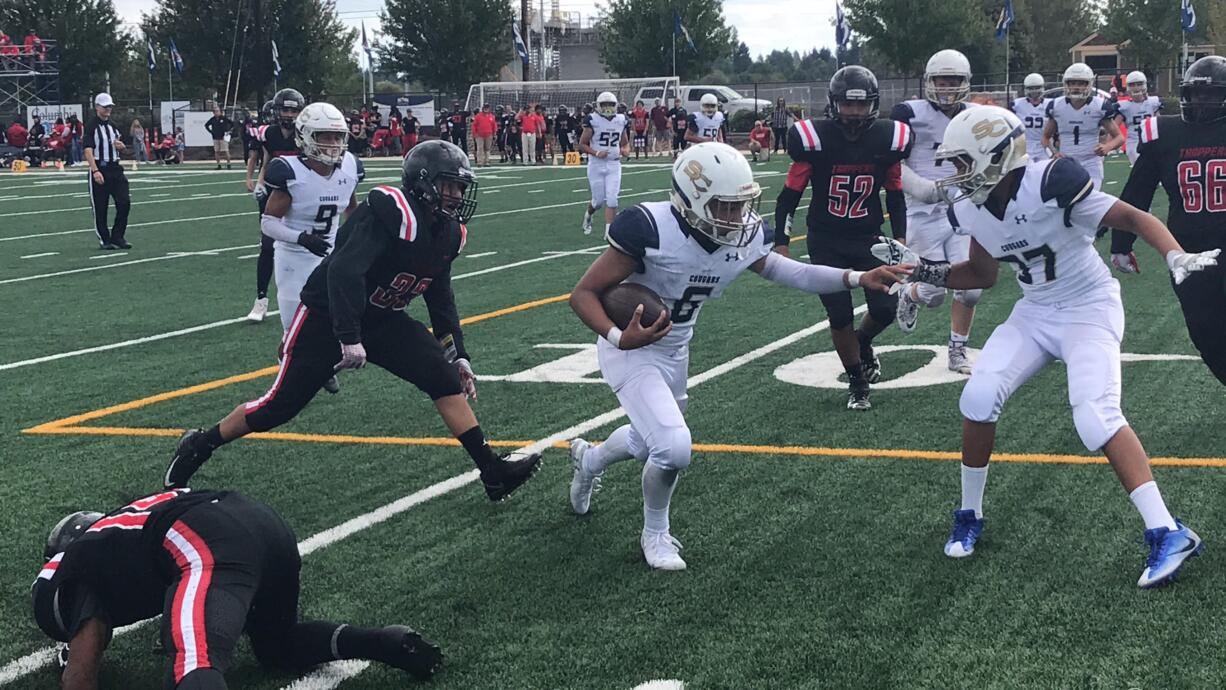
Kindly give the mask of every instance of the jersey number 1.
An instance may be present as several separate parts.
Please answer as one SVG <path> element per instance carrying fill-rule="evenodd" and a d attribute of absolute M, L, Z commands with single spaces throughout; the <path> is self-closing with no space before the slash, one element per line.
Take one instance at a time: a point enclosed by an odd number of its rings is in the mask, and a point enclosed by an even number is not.
<path fill-rule="evenodd" d="M 874 177 L 870 175 L 858 175 L 853 178 L 846 175 L 832 175 L 830 179 L 828 211 L 831 216 L 856 219 L 868 216 L 868 210 L 864 207 L 873 192 L 874 182 Z M 857 195 L 854 201 L 850 200 L 853 193 Z"/>

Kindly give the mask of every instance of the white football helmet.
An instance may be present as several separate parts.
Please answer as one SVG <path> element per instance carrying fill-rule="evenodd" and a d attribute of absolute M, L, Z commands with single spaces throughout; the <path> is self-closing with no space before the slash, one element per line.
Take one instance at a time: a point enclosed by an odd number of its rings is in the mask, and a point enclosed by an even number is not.
<path fill-rule="evenodd" d="M 762 221 L 757 211 L 762 189 L 755 181 L 749 164 L 741 153 L 727 144 L 715 142 L 707 142 L 691 146 L 679 155 L 673 166 L 671 203 L 689 226 L 718 244 L 744 248 L 757 238 Z"/>
<path fill-rule="evenodd" d="M 1126 78 L 1127 91 L 1130 97 L 1135 101 L 1144 100 L 1147 96 L 1147 79 L 1144 73 L 1140 71 L 1133 71 L 1128 74 Z"/>
<path fill-rule="evenodd" d="M 608 117 L 616 115 L 618 102 L 616 96 L 611 92 L 606 91 L 599 94 L 597 98 L 597 108 L 600 113 Z"/>
<path fill-rule="evenodd" d="M 939 107 L 949 107 L 966 100 L 970 92 L 971 69 L 969 61 L 961 52 L 947 48 L 936 53 L 927 62 L 924 77 L 924 88 L 925 98 Z M 935 77 L 959 77 L 962 81 L 958 86 L 936 86 Z"/>
<path fill-rule="evenodd" d="M 1095 77 L 1093 70 L 1086 63 L 1072 63 L 1063 74 L 1062 81 L 1066 98 L 1071 102 L 1078 105 L 1088 100 L 1093 95 L 1093 84 Z"/>
<path fill-rule="evenodd" d="M 705 115 L 711 116 L 717 111 L 719 103 L 718 99 L 713 93 L 707 93 L 702 96 L 700 100 L 700 106 Z"/>
<path fill-rule="evenodd" d="M 1041 97 L 1044 90 L 1045 82 L 1043 76 L 1038 73 L 1031 73 L 1025 77 L 1023 84 L 1025 96 L 1032 99 Z"/>
<path fill-rule="evenodd" d="M 296 141 L 303 154 L 308 158 L 327 165 L 336 165 L 342 162 L 346 151 L 349 134 L 349 126 L 340 110 L 329 103 L 317 102 L 305 106 L 295 120 Z"/>
<path fill-rule="evenodd" d="M 942 142 L 936 154 L 937 162 L 951 161 L 957 172 L 953 175 L 937 181 L 937 185 L 953 202 L 965 198 L 970 198 L 973 204 L 981 205 L 986 201 L 991 191 L 1010 171 L 1027 165 L 1030 161 L 1026 151 L 1026 141 L 1022 122 L 1015 114 L 1003 108 L 987 105 L 965 110 L 952 119 L 945 130 Z"/>

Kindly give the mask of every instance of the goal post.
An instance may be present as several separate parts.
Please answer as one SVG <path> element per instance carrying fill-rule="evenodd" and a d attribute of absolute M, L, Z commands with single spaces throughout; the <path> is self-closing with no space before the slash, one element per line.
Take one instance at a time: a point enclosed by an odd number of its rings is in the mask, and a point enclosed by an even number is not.
<path fill-rule="evenodd" d="M 491 107 L 518 108 L 527 105 L 543 105 L 549 111 L 555 111 L 558 106 L 565 106 L 572 112 L 578 111 L 584 104 L 593 103 L 601 92 L 610 91 L 629 108 L 633 107 L 635 100 L 642 100 L 649 110 L 653 105 L 656 98 L 666 105 L 679 94 L 679 80 L 676 76 L 639 78 L 525 82 L 507 81 L 478 83 L 471 86 L 466 101 L 465 110 L 475 112 L 488 103 Z"/>

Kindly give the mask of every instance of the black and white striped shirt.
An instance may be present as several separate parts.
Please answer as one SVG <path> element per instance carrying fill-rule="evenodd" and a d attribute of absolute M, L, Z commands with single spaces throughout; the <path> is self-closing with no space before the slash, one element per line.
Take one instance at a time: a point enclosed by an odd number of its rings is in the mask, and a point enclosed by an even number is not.
<path fill-rule="evenodd" d="M 120 140 L 120 132 L 109 120 L 105 121 L 95 117 L 88 124 L 84 134 L 83 145 L 84 149 L 93 149 L 93 155 L 99 167 L 116 164 L 120 162 L 119 154 L 115 147 L 114 143 Z"/>

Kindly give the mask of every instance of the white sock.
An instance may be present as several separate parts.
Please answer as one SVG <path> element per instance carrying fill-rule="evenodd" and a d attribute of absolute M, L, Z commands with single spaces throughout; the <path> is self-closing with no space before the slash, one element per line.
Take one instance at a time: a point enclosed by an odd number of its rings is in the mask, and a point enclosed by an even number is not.
<path fill-rule="evenodd" d="M 961 464 L 961 491 L 962 499 L 961 510 L 974 509 L 976 518 L 982 519 L 983 515 L 983 499 L 988 471 L 988 465 L 977 469 Z"/>
<path fill-rule="evenodd" d="M 1165 505 L 1155 481 L 1151 480 L 1139 486 L 1130 493 L 1130 498 L 1141 515 L 1147 530 L 1164 527 L 1174 531 L 1177 527 L 1173 518 Z"/>
<path fill-rule="evenodd" d="M 951 345 L 964 345 L 968 342 L 969 336 L 967 335 L 959 334 L 951 330 L 949 341 Z"/>
<path fill-rule="evenodd" d="M 669 517 L 669 508 L 672 494 L 676 486 L 679 470 L 661 468 L 650 463 L 645 463 L 642 475 L 642 484 L 644 503 L 644 530 L 648 532 L 668 532 L 670 528 Z"/>
<path fill-rule="evenodd" d="M 634 456 L 630 449 L 630 437 L 632 430 L 631 425 L 623 425 L 614 431 L 603 443 L 590 447 L 584 454 L 582 462 L 585 470 L 593 474 L 601 474 L 610 464 L 630 459 Z"/>

